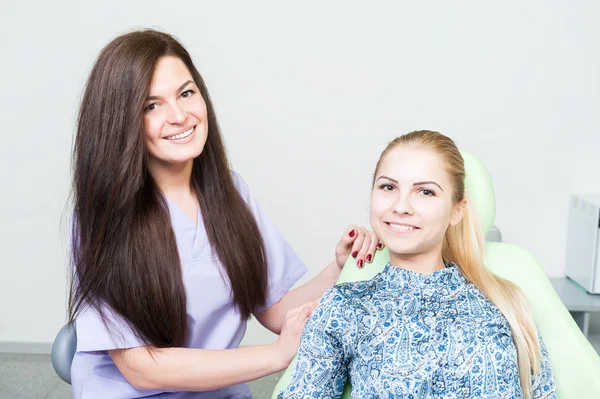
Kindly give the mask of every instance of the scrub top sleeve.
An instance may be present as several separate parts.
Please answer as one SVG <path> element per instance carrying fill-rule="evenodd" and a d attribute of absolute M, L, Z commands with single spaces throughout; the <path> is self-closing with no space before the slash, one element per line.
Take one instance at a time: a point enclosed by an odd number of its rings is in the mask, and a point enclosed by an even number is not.
<path fill-rule="evenodd" d="M 77 352 L 105 351 L 115 349 L 122 349 L 143 346 L 147 344 L 137 337 L 124 318 L 120 316 L 108 306 L 101 307 L 107 323 L 104 323 L 98 311 L 88 306 L 82 306 L 76 316 L 75 324 L 77 337 Z M 71 241 L 73 233 L 77 234 L 76 218 L 72 215 L 69 222 L 68 243 L 70 248 L 72 245 Z M 70 266 L 75 285 L 77 285 L 77 279 L 75 274 L 74 265 L 73 252 L 70 250 Z"/>
<path fill-rule="evenodd" d="M 123 349 L 143 346 L 147 345 L 142 339 L 138 338 L 123 317 L 119 315 L 107 306 L 103 306 L 103 312 L 107 321 L 106 326 L 96 309 L 87 306 L 80 311 L 76 318 L 77 344 L 77 352 L 102 351 L 116 349 Z"/>
<path fill-rule="evenodd" d="M 243 199 L 249 207 L 256 221 L 264 242 L 267 255 L 268 277 L 268 284 L 267 299 L 265 305 L 255 310 L 256 314 L 269 308 L 279 301 L 307 271 L 307 268 L 299 258 L 289 244 L 281 234 L 270 219 L 251 194 L 249 188 L 243 179 L 237 173 L 232 172 L 234 182 Z"/>

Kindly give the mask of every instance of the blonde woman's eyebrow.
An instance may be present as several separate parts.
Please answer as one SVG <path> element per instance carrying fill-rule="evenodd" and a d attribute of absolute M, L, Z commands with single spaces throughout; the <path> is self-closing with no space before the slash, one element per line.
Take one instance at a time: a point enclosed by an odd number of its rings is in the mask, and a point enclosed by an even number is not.
<path fill-rule="evenodd" d="M 386 179 L 395 183 L 396 184 L 398 184 L 398 181 L 387 176 L 383 175 L 382 175 L 376 180 L 379 181 L 381 179 Z"/>
<path fill-rule="evenodd" d="M 440 188 L 440 190 L 444 191 L 441 186 L 437 183 L 433 181 L 420 181 L 422 182 L 417 182 L 413 183 L 413 186 L 417 186 L 431 184 L 435 185 Z"/>

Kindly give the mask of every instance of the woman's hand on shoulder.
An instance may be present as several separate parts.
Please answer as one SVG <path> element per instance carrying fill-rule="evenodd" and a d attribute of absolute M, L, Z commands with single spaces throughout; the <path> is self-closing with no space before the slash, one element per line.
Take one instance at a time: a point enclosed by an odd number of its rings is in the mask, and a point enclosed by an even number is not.
<path fill-rule="evenodd" d="M 315 300 L 296 308 L 289 310 L 286 315 L 280 335 L 276 342 L 273 344 L 273 348 L 277 354 L 277 358 L 281 361 L 282 368 L 287 367 L 293 359 L 297 352 L 300 342 L 300 340 L 305 324 L 320 300 Z"/>

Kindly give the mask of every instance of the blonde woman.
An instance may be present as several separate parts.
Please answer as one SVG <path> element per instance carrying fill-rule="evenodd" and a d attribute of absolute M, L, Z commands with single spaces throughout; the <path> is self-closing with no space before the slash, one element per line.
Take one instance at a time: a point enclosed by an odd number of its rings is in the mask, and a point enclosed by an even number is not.
<path fill-rule="evenodd" d="M 369 281 L 340 284 L 327 291 L 305 327 L 294 372 L 286 389 L 279 394 L 279 398 L 339 398 L 348 379 L 352 384 L 352 398 L 556 398 L 555 381 L 548 356 L 524 296 L 515 285 L 492 274 L 483 264 L 482 235 L 465 195 L 465 172 L 463 158 L 452 140 L 436 131 L 417 131 L 395 138 L 382 153 L 375 170 L 371 198 L 370 221 L 375 232 L 390 251 L 390 262 L 382 272 Z"/>

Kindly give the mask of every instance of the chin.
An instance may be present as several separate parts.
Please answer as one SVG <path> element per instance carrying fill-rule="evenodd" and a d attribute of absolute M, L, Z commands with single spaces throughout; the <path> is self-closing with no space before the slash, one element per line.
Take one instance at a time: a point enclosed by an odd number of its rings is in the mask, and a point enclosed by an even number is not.
<path fill-rule="evenodd" d="M 193 160 L 199 156 L 203 152 L 200 150 L 193 150 L 191 151 L 186 151 L 186 152 L 182 154 L 180 153 L 176 155 L 171 158 L 173 162 L 184 163 Z"/>
<path fill-rule="evenodd" d="M 390 240 L 384 241 L 390 252 L 393 252 L 399 254 L 414 255 L 418 255 L 430 252 L 436 248 L 437 246 L 427 241 L 407 242 L 399 242 L 399 240 Z"/>
<path fill-rule="evenodd" d="M 400 255 L 411 255 L 418 254 L 420 251 L 416 248 L 413 246 L 399 245 L 395 245 L 392 242 L 389 246 L 386 242 L 386 247 L 387 247 L 390 253 L 392 253 Z"/>

